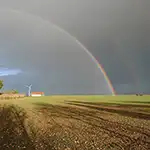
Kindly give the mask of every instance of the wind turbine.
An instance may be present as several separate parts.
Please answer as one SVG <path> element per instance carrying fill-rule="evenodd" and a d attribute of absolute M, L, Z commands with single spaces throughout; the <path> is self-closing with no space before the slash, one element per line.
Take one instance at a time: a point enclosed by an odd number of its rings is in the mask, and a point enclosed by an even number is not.
<path fill-rule="evenodd" d="M 32 84 L 28 85 L 26 85 L 24 86 L 28 88 L 28 96 L 31 96 L 31 92 Z"/>

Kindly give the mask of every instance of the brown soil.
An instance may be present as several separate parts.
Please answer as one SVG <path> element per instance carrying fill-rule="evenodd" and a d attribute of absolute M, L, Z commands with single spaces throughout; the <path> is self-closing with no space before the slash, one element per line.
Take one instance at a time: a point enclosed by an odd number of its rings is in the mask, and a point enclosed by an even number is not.
<path fill-rule="evenodd" d="M 130 105 L 125 106 L 127 105 L 123 105 L 111 104 L 113 105 L 107 104 L 109 105 L 101 103 L 100 104 L 98 103 L 93 103 L 79 102 L 75 102 L 71 101 L 73 102 L 67 102 L 67 104 L 74 106 L 82 107 L 86 107 L 91 109 L 95 109 L 101 111 L 106 111 L 112 113 L 116 113 L 121 115 L 130 117 L 134 118 L 138 118 L 148 120 L 150 120 L 150 107 L 148 106 L 140 105 L 135 106 L 137 105 L 135 105 L 131 106 L 133 105 L 128 106 Z"/>
<path fill-rule="evenodd" d="M 19 150 L 23 149 L 32 150 L 93 150 L 101 150 L 99 149 L 108 150 L 148 150 L 150 147 L 150 120 L 142 117 L 138 118 L 127 115 L 122 115 L 121 113 L 111 112 L 107 109 L 105 110 L 90 108 L 88 106 L 82 106 L 70 105 L 63 106 L 57 105 L 47 105 L 39 103 L 34 109 L 30 109 L 26 110 L 26 115 L 23 115 L 22 111 L 13 111 L 16 109 L 14 108 L 5 109 L 2 110 L 10 113 L 6 115 L 11 119 L 4 119 L 6 114 L 2 111 L 1 114 L 0 119 L 3 118 L 3 124 L 1 124 L 0 129 L 5 128 L 6 129 L 0 130 L 0 136 L 5 135 L 5 140 L 3 140 L 3 145 L 9 145 L 10 149 L 13 148 L 11 142 L 18 141 L 17 146 L 13 149 Z M 9 134 L 5 133 L 7 128 L 11 128 Z M 0 147 L 0 149 L 9 149 L 5 147 Z M 15 122 L 12 118 L 16 118 Z M 0 145 L 2 143 L 0 138 Z M 21 121 L 22 116 L 24 118 Z M 10 141 L 11 134 L 12 137 Z M 21 147 L 17 149 L 18 146 Z"/>
<path fill-rule="evenodd" d="M 0 107 L 0 150 L 13 150 L 34 149 L 34 147 L 24 125 L 24 121 L 26 116 L 25 117 L 25 113 L 22 109 L 18 109 L 17 111 L 16 107 L 12 106 L 2 106 L 4 107 Z"/>

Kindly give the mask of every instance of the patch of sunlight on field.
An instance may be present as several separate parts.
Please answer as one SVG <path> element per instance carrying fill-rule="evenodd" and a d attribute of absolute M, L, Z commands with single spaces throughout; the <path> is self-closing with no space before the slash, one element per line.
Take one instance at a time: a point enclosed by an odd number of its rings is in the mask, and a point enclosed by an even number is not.
<path fill-rule="evenodd" d="M 66 101 L 75 101 L 86 102 L 101 103 L 99 102 L 106 103 L 124 104 L 135 104 L 146 105 L 150 105 L 150 96 L 138 96 L 126 95 L 113 96 L 89 95 L 83 95 L 85 96 L 77 95 L 58 95 L 60 96 L 55 95 L 57 96 L 52 96 L 34 97 L 28 97 L 19 99 L 9 100 L 1 100 L 1 104 L 5 103 L 6 104 L 14 104 L 19 105 L 25 107 L 31 107 L 35 104 L 38 103 L 42 103 L 56 105 L 64 105 Z"/>
<path fill-rule="evenodd" d="M 126 95 L 112 96 L 104 96 L 94 95 L 91 95 L 87 96 L 60 96 L 62 97 L 56 96 L 59 100 L 59 98 L 62 99 L 73 101 L 80 101 L 95 102 L 102 102 L 111 103 L 109 102 L 113 103 L 114 101 L 114 103 L 118 102 L 116 103 L 132 102 L 150 102 L 150 98 L 149 94 L 148 96 L 140 96 L 128 95 L 124 96 Z"/>
<path fill-rule="evenodd" d="M 118 96 L 109 96 L 93 95 L 88 95 L 84 96 L 78 95 L 61 95 L 57 96 L 58 95 L 54 96 L 50 96 L 35 98 L 28 98 L 25 100 L 33 103 L 34 103 L 38 102 L 54 104 L 62 104 L 66 101 L 73 101 L 90 102 L 100 102 L 111 103 L 130 104 L 135 103 L 133 104 L 139 103 L 146 104 L 150 103 L 150 96 L 131 96 L 133 95 L 126 96 L 122 95 Z"/>

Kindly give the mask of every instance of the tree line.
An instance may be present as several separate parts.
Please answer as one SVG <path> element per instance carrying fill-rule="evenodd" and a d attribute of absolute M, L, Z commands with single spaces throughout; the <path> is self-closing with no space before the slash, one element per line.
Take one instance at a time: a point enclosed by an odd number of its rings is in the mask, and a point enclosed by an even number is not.
<path fill-rule="evenodd" d="M 3 93 L 8 94 L 15 94 L 19 93 L 17 90 L 13 89 L 12 90 L 8 90 L 3 92 Z M 4 86 L 4 81 L 2 80 L 0 80 L 0 91 Z M 1 91 L 1 93 L 2 93 L 2 92 Z"/>

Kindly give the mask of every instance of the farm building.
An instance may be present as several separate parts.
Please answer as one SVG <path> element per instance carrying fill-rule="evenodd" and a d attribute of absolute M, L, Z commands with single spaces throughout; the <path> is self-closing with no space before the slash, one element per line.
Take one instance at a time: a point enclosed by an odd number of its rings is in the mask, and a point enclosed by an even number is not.
<path fill-rule="evenodd" d="M 33 97 L 44 96 L 44 92 L 31 92 L 31 96 Z"/>

